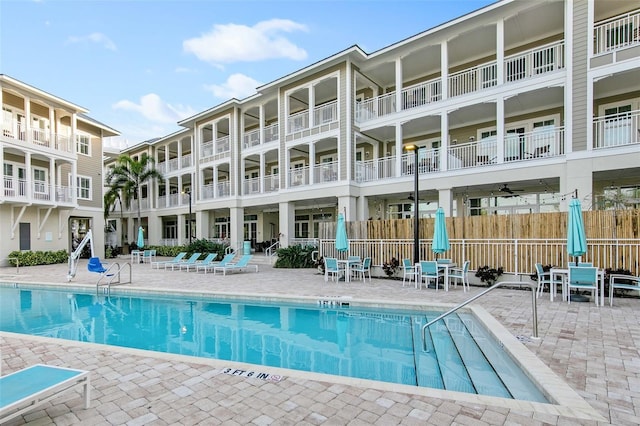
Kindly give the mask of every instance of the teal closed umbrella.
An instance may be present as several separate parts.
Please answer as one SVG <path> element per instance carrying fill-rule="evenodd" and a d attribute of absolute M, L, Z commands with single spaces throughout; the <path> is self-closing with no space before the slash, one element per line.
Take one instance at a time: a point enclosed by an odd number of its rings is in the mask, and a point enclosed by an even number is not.
<path fill-rule="evenodd" d="M 140 226 L 138 230 L 138 233 L 136 245 L 137 245 L 138 249 L 142 249 L 144 246 L 144 231 L 142 226 Z"/>
<path fill-rule="evenodd" d="M 336 231 L 335 247 L 338 252 L 345 252 L 349 249 L 349 244 L 346 230 L 346 226 L 344 217 L 342 213 L 339 213 L 337 222 Z"/>
<path fill-rule="evenodd" d="M 450 245 L 446 226 L 445 215 L 443 208 L 439 207 L 436 212 L 432 245 L 432 250 L 436 255 L 444 253 L 450 249 Z"/>
<path fill-rule="evenodd" d="M 570 202 L 569 207 L 567 230 L 567 252 L 569 256 L 575 257 L 576 266 L 578 262 L 578 257 L 587 253 L 587 244 L 585 231 L 580 202 L 577 198 L 573 198 Z"/>

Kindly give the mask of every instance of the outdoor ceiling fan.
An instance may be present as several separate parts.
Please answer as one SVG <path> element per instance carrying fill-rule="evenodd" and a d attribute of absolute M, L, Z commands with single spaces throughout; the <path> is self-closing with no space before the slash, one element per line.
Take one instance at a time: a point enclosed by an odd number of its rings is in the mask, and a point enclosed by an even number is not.
<path fill-rule="evenodd" d="M 512 189 L 507 186 L 509 185 L 505 183 L 500 189 L 499 187 L 499 192 L 507 193 L 508 194 L 512 195 L 516 195 L 515 192 L 521 192 L 524 190 L 518 189 Z"/>

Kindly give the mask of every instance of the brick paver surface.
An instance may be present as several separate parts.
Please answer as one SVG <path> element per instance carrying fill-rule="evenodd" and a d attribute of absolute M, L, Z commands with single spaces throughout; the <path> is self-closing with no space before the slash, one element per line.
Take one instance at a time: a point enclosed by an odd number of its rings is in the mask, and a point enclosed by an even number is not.
<path fill-rule="evenodd" d="M 640 425 L 640 299 L 616 297 L 614 307 L 597 307 L 592 303 L 550 302 L 547 293 L 538 300 L 539 340 L 523 338 L 523 344 L 593 407 L 607 421 L 601 422 L 551 414 L 538 410 L 505 408 L 500 406 L 379 389 L 371 389 L 354 384 L 317 380 L 292 372 L 284 380 L 274 383 L 222 374 L 221 362 L 127 350 L 113 350 L 104 346 L 0 333 L 2 376 L 38 362 L 92 371 L 91 408 L 85 410 L 79 393 L 67 393 L 8 423 L 13 425 L 27 422 L 40 425 L 60 424 L 123 425 L 247 425 L 402 425 L 447 424 L 474 425 L 518 424 L 529 425 L 555 424 L 559 425 L 588 424 Z M 484 288 L 471 286 L 471 293 L 463 293 L 460 287 L 449 292 L 402 287 L 402 281 L 374 278 L 372 282 L 328 283 L 315 270 L 280 270 L 261 264 L 259 273 L 237 273 L 225 276 L 189 272 L 154 270 L 146 264 L 132 265 L 132 286 L 153 289 L 281 296 L 299 295 L 316 297 L 347 296 L 357 299 L 393 302 L 460 303 Z M 472 303 L 484 308 L 515 336 L 531 336 L 531 298 L 528 290 L 498 289 Z M 67 285 L 66 265 L 49 265 L 37 267 L 0 268 L 0 282 L 34 282 Z M 81 264 L 71 284 L 94 284 L 98 277 Z"/>

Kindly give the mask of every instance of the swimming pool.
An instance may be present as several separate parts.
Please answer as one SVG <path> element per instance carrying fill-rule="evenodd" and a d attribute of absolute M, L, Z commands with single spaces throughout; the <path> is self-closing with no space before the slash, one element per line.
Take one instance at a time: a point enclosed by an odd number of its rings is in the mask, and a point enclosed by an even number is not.
<path fill-rule="evenodd" d="M 541 402 L 547 402 L 541 391 L 528 378 L 476 318 L 466 311 L 433 325 L 428 336 L 427 351 L 423 350 L 420 331 L 423 324 L 439 315 L 440 311 L 403 311 L 355 307 L 344 301 L 318 301 L 314 304 L 269 303 L 246 300 L 138 295 L 113 295 L 109 297 L 88 292 L 35 288 L 21 286 L 0 286 L 0 330 L 11 332 L 233 361 L 424 387 Z"/>

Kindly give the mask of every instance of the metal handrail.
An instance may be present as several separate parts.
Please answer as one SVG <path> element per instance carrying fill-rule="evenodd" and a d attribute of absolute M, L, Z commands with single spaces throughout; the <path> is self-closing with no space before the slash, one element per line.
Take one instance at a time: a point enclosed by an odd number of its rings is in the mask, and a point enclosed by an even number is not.
<path fill-rule="evenodd" d="M 533 334 L 532 338 L 538 339 L 537 307 L 536 296 L 537 283 L 533 283 L 510 281 L 512 282 L 500 282 L 495 284 L 489 288 L 476 295 L 446 312 L 440 315 L 436 318 L 426 323 L 422 328 L 423 350 L 427 351 L 426 342 L 426 331 L 428 327 L 452 313 L 463 307 L 491 291 L 503 285 L 523 285 L 531 288 L 532 300 L 533 330 Z"/>
<path fill-rule="evenodd" d="M 280 241 L 277 241 L 274 243 L 265 250 L 265 256 L 268 257 L 275 255 L 276 251 L 280 244 Z"/>
<path fill-rule="evenodd" d="M 115 285 L 131 283 L 132 281 L 132 272 L 131 263 L 125 262 L 122 266 L 117 262 L 110 264 L 110 265 L 105 272 L 101 273 L 100 277 L 96 283 L 96 294 L 99 294 L 99 290 L 100 286 L 107 286 L 107 294 L 110 294 L 110 288 L 112 284 Z M 129 282 L 121 282 L 121 272 L 125 267 L 129 267 Z M 100 282 L 106 277 L 110 278 L 105 284 Z M 115 272 L 110 270 L 115 269 Z"/>

